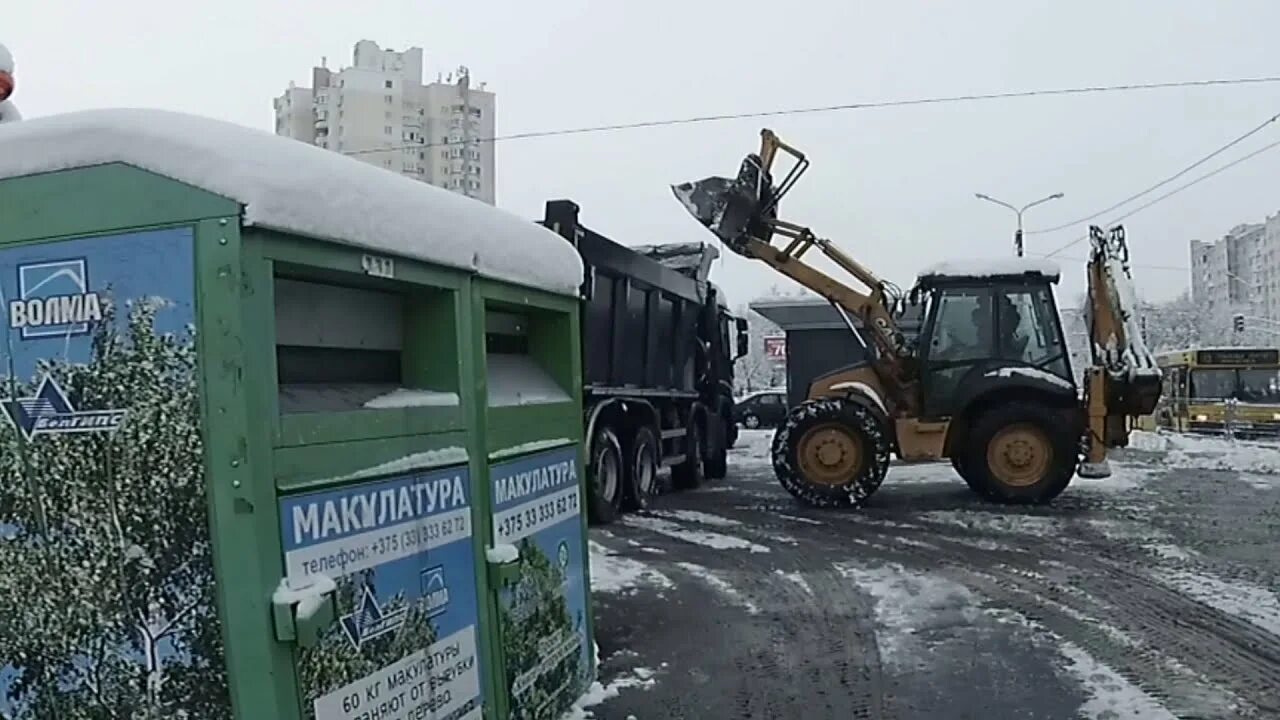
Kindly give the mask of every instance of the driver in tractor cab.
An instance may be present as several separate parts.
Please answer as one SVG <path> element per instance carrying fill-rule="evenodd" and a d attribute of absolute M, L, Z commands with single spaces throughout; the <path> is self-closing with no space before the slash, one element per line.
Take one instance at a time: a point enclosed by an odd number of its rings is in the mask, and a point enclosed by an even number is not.
<path fill-rule="evenodd" d="M 1029 339 L 1018 333 L 1022 318 L 1017 308 L 1007 295 L 1002 293 L 996 296 L 996 302 L 998 306 L 999 330 L 998 344 L 992 342 L 995 332 L 996 313 L 992 312 L 992 301 L 990 295 L 981 295 L 971 315 L 975 330 L 976 350 L 980 356 L 994 349 L 998 358 L 1018 360 L 1022 358 Z"/>

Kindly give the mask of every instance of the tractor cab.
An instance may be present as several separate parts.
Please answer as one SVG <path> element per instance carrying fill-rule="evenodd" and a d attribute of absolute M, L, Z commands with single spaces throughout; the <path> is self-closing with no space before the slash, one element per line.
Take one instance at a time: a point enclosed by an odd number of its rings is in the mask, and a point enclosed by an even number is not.
<path fill-rule="evenodd" d="M 939 264 L 920 274 L 916 290 L 925 299 L 924 324 L 917 345 L 921 382 L 923 417 L 944 418 L 962 414 L 976 399 L 990 392 L 1018 388 L 1056 395 L 1075 403 L 1077 392 L 1068 358 L 1068 352 L 1051 286 L 1061 278 L 1058 269 L 1051 263 L 1012 258 L 987 263 L 967 262 Z"/>

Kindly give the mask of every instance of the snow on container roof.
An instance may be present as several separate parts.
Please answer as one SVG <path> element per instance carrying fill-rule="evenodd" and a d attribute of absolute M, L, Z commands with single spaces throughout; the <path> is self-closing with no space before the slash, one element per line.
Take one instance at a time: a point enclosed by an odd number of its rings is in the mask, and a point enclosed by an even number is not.
<path fill-rule="evenodd" d="M 175 112 L 143 109 L 109 109 L 77 112 L 0 126 L 0 179 L 119 162 L 146 170 L 236 201 L 244 206 L 244 224 L 298 234 L 472 271 L 486 277 L 563 294 L 576 295 L 584 274 L 581 259 L 570 243 L 544 227 L 481 202 L 303 142 L 227 122 Z"/>
<path fill-rule="evenodd" d="M 1060 270 L 1057 264 L 1047 259 L 1034 259 L 1022 257 L 1005 257 L 985 259 L 976 258 L 941 262 L 927 267 L 919 273 L 919 278 L 948 277 L 985 278 L 1015 276 L 1030 274 L 1043 276 L 1055 282 L 1060 278 Z"/>

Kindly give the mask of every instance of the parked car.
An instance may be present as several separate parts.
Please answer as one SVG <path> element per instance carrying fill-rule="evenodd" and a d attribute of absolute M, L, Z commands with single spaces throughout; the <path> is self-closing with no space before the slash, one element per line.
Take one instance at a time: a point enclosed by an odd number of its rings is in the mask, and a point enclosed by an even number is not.
<path fill-rule="evenodd" d="M 744 427 L 751 429 L 763 427 L 774 427 L 783 420 L 787 412 L 786 393 L 781 390 L 769 390 L 748 395 L 736 403 L 733 411 L 734 421 Z"/>

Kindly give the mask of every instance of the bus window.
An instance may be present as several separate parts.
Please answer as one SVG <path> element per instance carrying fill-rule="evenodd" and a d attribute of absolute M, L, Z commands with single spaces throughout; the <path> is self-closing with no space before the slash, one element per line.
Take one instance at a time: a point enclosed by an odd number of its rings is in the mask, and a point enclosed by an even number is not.
<path fill-rule="evenodd" d="M 1238 400 L 1245 402 L 1262 403 L 1271 404 L 1280 403 L 1280 370 L 1272 369 L 1240 369 L 1239 374 L 1239 387 Z"/>
<path fill-rule="evenodd" d="M 1236 382 L 1235 369 L 1208 369 L 1198 368 L 1191 372 L 1191 385 L 1189 395 L 1191 399 L 1225 399 L 1234 397 Z"/>

